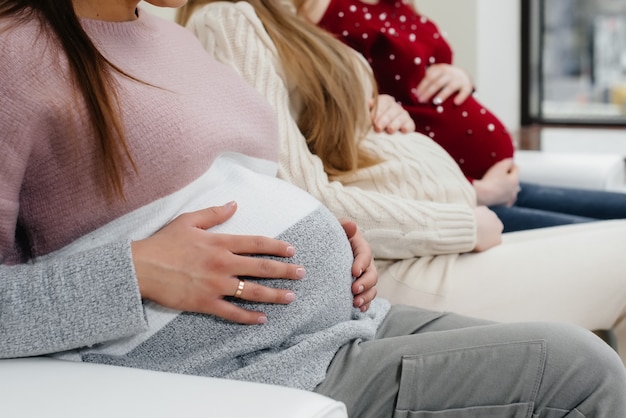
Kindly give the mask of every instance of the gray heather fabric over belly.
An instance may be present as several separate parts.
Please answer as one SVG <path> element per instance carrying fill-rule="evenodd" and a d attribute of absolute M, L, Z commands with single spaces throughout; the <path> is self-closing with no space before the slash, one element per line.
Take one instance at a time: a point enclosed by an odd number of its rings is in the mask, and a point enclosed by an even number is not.
<path fill-rule="evenodd" d="M 323 380 L 328 366 L 339 347 L 352 340 L 373 338 L 377 328 L 389 309 L 388 302 L 377 299 L 365 315 L 352 307 L 351 280 L 352 250 L 342 227 L 327 209 L 321 206 L 276 237 L 292 244 L 296 249 L 296 256 L 285 261 L 303 265 L 307 272 L 306 278 L 296 281 L 243 278 L 247 280 L 256 280 L 266 286 L 294 289 L 296 300 L 288 305 L 249 303 L 236 299 L 232 301 L 247 309 L 264 311 L 267 315 L 268 323 L 264 325 L 244 325 L 232 323 L 210 315 L 190 313 L 181 313 L 146 340 L 124 355 L 99 354 L 97 346 L 81 351 L 82 361 L 119 365 L 179 373 L 262 382 L 311 390 Z"/>

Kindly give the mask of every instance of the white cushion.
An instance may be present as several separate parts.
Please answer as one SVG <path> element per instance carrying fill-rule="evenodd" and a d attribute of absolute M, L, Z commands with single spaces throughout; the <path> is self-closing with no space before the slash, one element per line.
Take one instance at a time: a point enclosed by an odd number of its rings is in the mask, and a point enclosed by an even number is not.
<path fill-rule="evenodd" d="M 256 383 L 165 373 L 113 366 L 57 360 L 45 357 L 7 360 L 0 360 L 0 391 L 2 398 L 0 405 L 0 417 L 40 418 L 54 418 L 147 417 L 151 418 L 182 417 L 189 418 L 212 417 L 245 418 L 347 418 L 344 404 L 312 392 Z"/>
<path fill-rule="evenodd" d="M 555 186 L 599 190 L 605 190 L 626 191 L 626 165 L 623 157 L 619 154 L 597 154 L 563 153 L 521 150 L 516 152 L 515 159 L 520 168 L 520 181 L 524 182 Z"/>

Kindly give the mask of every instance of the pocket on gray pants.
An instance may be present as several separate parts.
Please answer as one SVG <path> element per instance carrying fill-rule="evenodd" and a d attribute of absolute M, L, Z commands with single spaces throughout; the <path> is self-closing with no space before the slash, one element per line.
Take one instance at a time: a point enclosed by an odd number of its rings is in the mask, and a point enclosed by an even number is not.
<path fill-rule="evenodd" d="M 540 340 L 535 340 L 470 347 L 403 357 L 400 384 L 394 418 L 476 418 L 494 417 L 528 418 L 532 417 L 533 407 L 543 373 L 545 357 L 545 343 Z"/>
<path fill-rule="evenodd" d="M 497 406 L 472 407 L 459 409 L 431 412 L 427 411 L 400 411 L 396 410 L 394 414 L 394 418 L 529 418 L 533 417 L 532 412 L 533 404 L 523 403 L 525 404 L 517 404 Z"/>

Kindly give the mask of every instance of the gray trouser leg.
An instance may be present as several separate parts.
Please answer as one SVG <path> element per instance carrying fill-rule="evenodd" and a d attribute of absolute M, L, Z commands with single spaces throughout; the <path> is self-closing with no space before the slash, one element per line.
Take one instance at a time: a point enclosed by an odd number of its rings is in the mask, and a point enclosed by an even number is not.
<path fill-rule="evenodd" d="M 617 418 L 626 417 L 626 371 L 615 352 L 591 332 L 568 325 L 537 323 L 499 324 L 452 314 L 437 313 L 404 306 L 394 306 L 380 328 L 375 341 L 357 341 L 339 351 L 330 366 L 326 378 L 315 391 L 346 403 L 351 417 L 435 417 L 439 418 L 532 417 L 596 417 Z"/>

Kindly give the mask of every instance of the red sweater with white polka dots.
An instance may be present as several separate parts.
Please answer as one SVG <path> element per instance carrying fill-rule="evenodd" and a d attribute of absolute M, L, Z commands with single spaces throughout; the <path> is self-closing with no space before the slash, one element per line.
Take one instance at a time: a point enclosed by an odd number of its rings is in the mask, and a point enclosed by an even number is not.
<path fill-rule="evenodd" d="M 372 67 L 380 92 L 395 97 L 411 115 L 415 122 L 418 131 L 430 137 L 441 145 L 456 160 L 469 180 L 480 179 L 493 164 L 505 158 L 512 157 L 514 150 L 511 136 L 498 118 L 472 96 L 459 106 L 453 104 L 453 95 L 440 105 L 430 103 L 420 103 L 414 93 L 415 89 L 424 76 L 428 66 L 437 63 L 452 63 L 452 50 L 434 23 L 417 13 L 405 0 L 380 0 L 378 4 L 366 4 L 359 0 L 331 0 L 329 6 L 318 25 L 335 34 L 344 42 L 364 55 Z"/>

